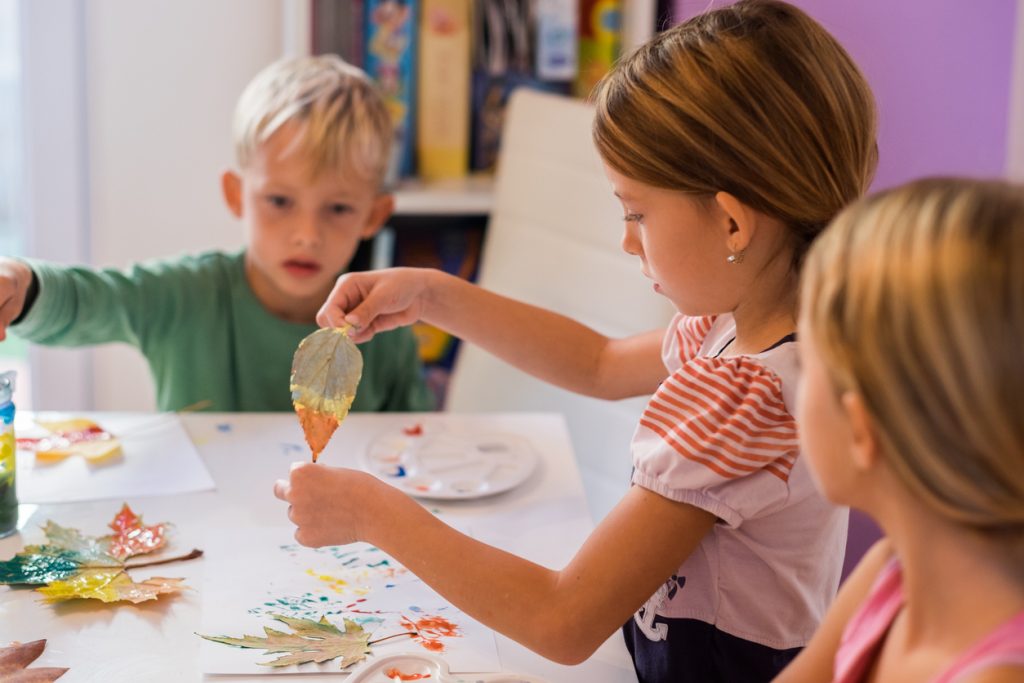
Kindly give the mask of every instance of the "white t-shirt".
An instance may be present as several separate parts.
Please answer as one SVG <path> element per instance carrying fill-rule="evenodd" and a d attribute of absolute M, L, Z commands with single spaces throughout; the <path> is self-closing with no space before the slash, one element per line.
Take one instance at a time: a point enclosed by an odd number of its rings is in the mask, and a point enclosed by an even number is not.
<path fill-rule="evenodd" d="M 736 336 L 731 314 L 698 319 L 677 315 L 667 331 L 662 355 L 670 374 L 651 398 L 633 438 L 634 484 L 715 514 L 720 520 L 676 573 L 633 618 L 650 640 L 664 640 L 669 624 L 652 624 L 654 615 L 702 620 L 729 634 L 779 650 L 806 645 L 836 593 L 845 552 L 848 510 L 828 503 L 816 489 L 799 448 L 793 412 L 798 371 L 796 341 L 786 341 L 760 354 L 719 358 L 715 356 Z"/>

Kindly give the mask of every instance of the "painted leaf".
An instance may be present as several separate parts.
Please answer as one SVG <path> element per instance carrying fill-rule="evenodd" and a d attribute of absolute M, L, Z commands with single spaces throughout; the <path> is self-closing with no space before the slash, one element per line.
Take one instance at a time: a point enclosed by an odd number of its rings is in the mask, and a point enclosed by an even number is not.
<path fill-rule="evenodd" d="M 361 353 L 348 334 L 348 327 L 320 329 L 303 339 L 293 357 L 290 386 L 293 402 L 315 461 L 339 425 L 347 415 L 355 397 L 363 366 Z"/>
<path fill-rule="evenodd" d="M 160 594 L 179 592 L 183 587 L 183 579 L 156 577 L 137 583 L 133 581 L 123 569 L 111 570 L 97 570 L 84 571 L 65 581 L 55 581 L 37 590 L 45 596 L 48 602 L 57 602 L 77 598 L 97 599 L 106 602 L 128 601 L 134 603 L 157 599 Z"/>
<path fill-rule="evenodd" d="M 45 648 L 46 640 L 37 640 L 26 643 L 16 643 L 6 647 L 0 647 L 0 679 L 6 683 L 41 683 L 55 680 L 64 674 L 68 669 L 64 668 L 48 667 L 28 668 L 28 666 L 39 657 Z"/>
<path fill-rule="evenodd" d="M 125 565 L 125 559 L 163 547 L 166 543 L 167 522 L 146 527 L 140 518 L 125 504 L 109 526 L 115 533 L 100 537 L 85 537 L 76 529 L 63 527 L 49 520 L 43 528 L 48 543 L 28 546 L 9 560 L 0 561 L 0 584 L 41 586 L 38 590 L 51 602 L 77 598 L 99 599 L 105 602 L 128 601 L 135 603 L 155 599 L 162 594 L 179 592 L 183 587 L 182 580 L 156 577 L 137 583 L 126 572 L 133 567 L 191 558 L 200 555 L 202 551 L 195 551 L 184 557 Z"/>
<path fill-rule="evenodd" d="M 76 454 L 84 457 L 92 464 L 101 464 L 122 455 L 121 444 L 115 436 L 93 421 L 82 418 L 54 421 L 37 421 L 38 425 L 50 433 L 44 437 L 17 438 L 18 448 L 34 451 L 37 461 L 48 463 L 56 462 Z"/>
<path fill-rule="evenodd" d="M 292 628 L 292 633 L 283 632 L 264 626 L 265 637 L 246 635 L 240 638 L 200 635 L 207 640 L 243 648 L 263 649 L 268 654 L 283 654 L 276 659 L 258 664 L 275 667 L 303 664 L 311 662 L 320 663 L 340 657 L 340 668 L 344 669 L 366 658 L 366 654 L 370 653 L 369 636 L 357 622 L 345 618 L 343 632 L 322 616 L 319 622 L 306 619 L 288 617 L 283 615 L 268 615 Z"/>

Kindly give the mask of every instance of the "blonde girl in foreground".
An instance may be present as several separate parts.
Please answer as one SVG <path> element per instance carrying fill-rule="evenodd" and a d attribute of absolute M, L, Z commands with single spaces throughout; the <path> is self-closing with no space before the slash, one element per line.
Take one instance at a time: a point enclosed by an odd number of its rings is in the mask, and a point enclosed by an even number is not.
<path fill-rule="evenodd" d="M 835 503 L 861 508 L 877 520 L 886 533 L 849 578 L 813 641 L 779 681 L 931 681 L 937 683 L 999 683 L 1024 680 L 1024 187 L 995 182 L 935 179 L 920 181 L 866 200 L 843 212 L 811 251 L 804 276 L 800 325 L 802 374 L 798 414 L 805 451 L 823 491 Z"/>
<path fill-rule="evenodd" d="M 623 248 L 680 313 L 668 328 L 626 339 L 610 339 L 565 317 L 496 295 L 438 271 L 401 269 L 342 277 L 317 320 L 324 325 L 356 324 L 356 341 L 421 318 L 484 348 L 542 379 L 585 394 L 608 399 L 653 394 L 633 439 L 634 485 L 563 570 L 548 569 L 461 535 L 399 491 L 360 471 L 299 464 L 275 492 L 289 503 L 298 542 L 316 546 L 367 540 L 391 554 L 463 611 L 548 658 L 569 664 L 584 660 L 621 626 L 641 681 L 755 682 L 771 679 L 811 637 L 834 596 L 842 566 L 847 512 L 828 503 L 816 490 L 799 453 L 792 414 L 796 380 L 795 318 L 798 268 L 807 246 L 840 209 L 865 192 L 876 159 L 874 103 L 865 81 L 842 47 L 805 13 L 783 2 L 747 1 L 701 15 L 654 38 L 619 64 L 596 92 L 595 142 L 624 213 Z"/>

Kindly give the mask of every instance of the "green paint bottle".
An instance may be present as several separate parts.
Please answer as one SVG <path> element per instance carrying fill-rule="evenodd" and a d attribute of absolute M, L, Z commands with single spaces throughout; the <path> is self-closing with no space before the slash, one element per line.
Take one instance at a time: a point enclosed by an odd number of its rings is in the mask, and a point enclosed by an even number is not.
<path fill-rule="evenodd" d="M 16 532 L 18 520 L 18 502 L 16 492 L 16 445 L 14 425 L 15 406 L 12 399 L 15 383 L 15 371 L 0 372 L 0 538 Z"/>

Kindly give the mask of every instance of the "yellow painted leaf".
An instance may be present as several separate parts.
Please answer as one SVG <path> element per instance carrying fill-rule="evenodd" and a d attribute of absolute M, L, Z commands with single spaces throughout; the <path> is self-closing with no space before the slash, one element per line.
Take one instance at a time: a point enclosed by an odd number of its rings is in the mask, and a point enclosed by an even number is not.
<path fill-rule="evenodd" d="M 361 353 L 348 334 L 348 328 L 322 328 L 302 339 L 293 357 L 290 387 L 293 402 L 315 461 L 328 442 L 334 431 L 347 415 L 354 400 L 363 369 L 363 361 Z"/>
<path fill-rule="evenodd" d="M 155 577 L 138 583 L 134 582 L 122 569 L 113 570 L 99 569 L 97 570 L 86 570 L 71 578 L 60 581 L 55 581 L 36 590 L 45 596 L 48 602 L 59 602 L 65 600 L 79 598 L 97 599 L 107 603 L 122 601 L 137 603 L 157 599 L 158 595 L 178 592 L 184 587 L 180 578 Z"/>

